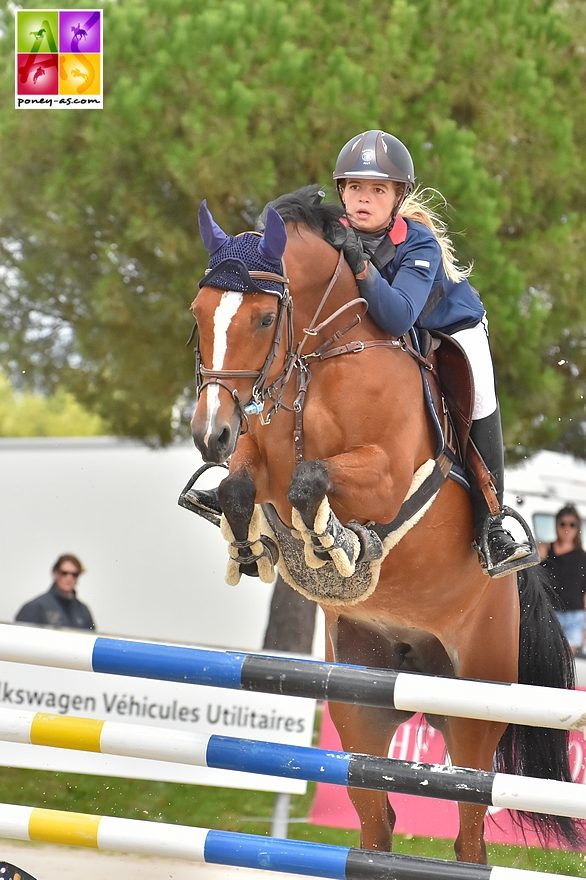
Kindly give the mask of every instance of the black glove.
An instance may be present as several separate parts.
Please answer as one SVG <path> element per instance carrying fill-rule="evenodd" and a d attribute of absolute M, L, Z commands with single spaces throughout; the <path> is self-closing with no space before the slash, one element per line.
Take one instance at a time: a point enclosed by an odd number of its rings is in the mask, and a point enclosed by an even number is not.
<path fill-rule="evenodd" d="M 352 228 L 343 226 L 341 223 L 337 223 L 333 230 L 330 230 L 326 237 L 328 242 L 335 248 L 343 251 L 345 259 L 355 275 L 359 275 L 365 270 L 367 263 L 361 239 Z"/>

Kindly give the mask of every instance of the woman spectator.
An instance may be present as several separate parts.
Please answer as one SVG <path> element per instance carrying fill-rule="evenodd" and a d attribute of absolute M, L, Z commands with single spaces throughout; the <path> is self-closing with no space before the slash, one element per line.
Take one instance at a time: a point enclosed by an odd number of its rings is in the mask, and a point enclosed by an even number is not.
<path fill-rule="evenodd" d="M 543 566 L 547 569 L 551 577 L 558 602 L 557 615 L 574 654 L 583 645 L 586 616 L 586 553 L 582 547 L 581 532 L 581 519 L 575 507 L 569 504 L 559 510 L 556 516 L 556 540 L 551 544 L 541 544 L 539 548 Z"/>

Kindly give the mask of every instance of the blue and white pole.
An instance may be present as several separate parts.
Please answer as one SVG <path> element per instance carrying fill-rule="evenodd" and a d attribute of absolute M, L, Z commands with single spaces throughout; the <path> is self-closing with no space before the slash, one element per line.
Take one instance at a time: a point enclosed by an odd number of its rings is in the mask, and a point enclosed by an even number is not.
<path fill-rule="evenodd" d="M 393 707 L 398 710 L 568 730 L 586 730 L 586 692 L 517 684 L 497 683 L 426 675 L 316 661 L 258 655 L 98 637 L 87 634 L 70 633 L 0 624 L 0 660 L 218 687 L 302 697 L 381 707 Z"/>

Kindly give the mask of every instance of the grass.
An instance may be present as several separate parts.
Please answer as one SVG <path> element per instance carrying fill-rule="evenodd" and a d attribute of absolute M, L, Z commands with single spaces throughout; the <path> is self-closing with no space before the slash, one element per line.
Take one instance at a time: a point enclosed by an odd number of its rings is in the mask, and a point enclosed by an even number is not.
<path fill-rule="evenodd" d="M 53 809 L 198 826 L 261 835 L 269 834 L 275 795 L 270 793 L 138 780 L 132 780 L 12 768 L 0 769 L 0 801 Z M 489 864 L 586 878 L 586 857 L 581 853 L 489 844 Z M 312 825 L 307 820 L 315 790 L 314 784 L 308 784 L 307 794 L 291 797 L 289 838 L 348 846 L 359 846 L 358 832 Z M 452 841 L 396 836 L 394 850 L 403 854 L 453 860 Z"/>

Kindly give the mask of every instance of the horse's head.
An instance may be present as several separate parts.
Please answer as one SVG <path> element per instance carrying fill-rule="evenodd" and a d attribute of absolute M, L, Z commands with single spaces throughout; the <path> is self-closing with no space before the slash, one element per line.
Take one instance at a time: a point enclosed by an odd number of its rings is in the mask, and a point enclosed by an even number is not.
<path fill-rule="evenodd" d="M 247 232 L 231 237 L 220 228 L 203 201 L 199 211 L 200 234 L 210 257 L 208 270 L 200 283 L 200 290 L 192 306 L 199 333 L 199 344 L 197 369 L 198 401 L 191 423 L 194 441 L 206 462 L 222 463 L 233 453 L 247 414 L 258 414 L 262 409 L 268 385 L 283 368 L 286 350 L 290 345 L 290 303 L 287 281 L 283 274 L 282 259 L 287 239 L 284 222 L 273 208 L 267 210 L 264 233 Z"/>

